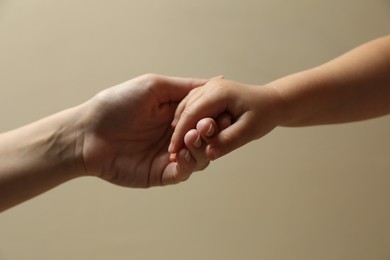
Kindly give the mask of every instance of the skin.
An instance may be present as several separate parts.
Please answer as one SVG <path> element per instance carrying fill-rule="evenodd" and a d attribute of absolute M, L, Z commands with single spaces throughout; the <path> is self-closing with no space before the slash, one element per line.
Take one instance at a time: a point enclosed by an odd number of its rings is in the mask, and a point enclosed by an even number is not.
<path fill-rule="evenodd" d="M 228 153 L 249 142 L 260 138 L 278 126 L 284 126 L 291 127 L 341 123 L 362 120 L 382 116 L 390 113 L 390 36 L 386 36 L 364 44 L 337 58 L 320 66 L 308 70 L 284 77 L 262 86 L 245 84 L 222 79 L 211 80 L 203 87 L 192 90 L 188 96 L 181 102 L 176 111 L 173 123 L 175 129 L 169 149 L 172 154 L 184 147 L 183 138 L 190 129 L 195 128 L 200 132 L 204 131 L 196 126 L 199 121 L 205 124 L 204 128 L 208 128 L 212 120 L 224 112 L 232 115 L 232 124 L 211 138 L 204 139 L 208 144 L 205 150 L 207 157 L 213 160 Z"/>
<path fill-rule="evenodd" d="M 208 80 L 177 78 L 148 74 L 104 90 L 83 104 L 58 113 L 23 127 L 0 135 L 0 212 L 27 200 L 70 180 L 84 176 L 94 176 L 115 184 L 126 187 L 139 188 L 175 184 L 188 179 L 193 171 L 204 169 L 209 162 L 204 153 L 205 145 L 201 140 L 197 141 L 196 149 L 193 145 L 190 134 L 186 143 L 189 148 L 178 151 L 175 161 L 171 161 L 167 148 L 173 131 L 171 124 L 177 104 L 194 88 L 205 84 Z"/>
<path fill-rule="evenodd" d="M 207 164 L 205 168 L 207 167 L 210 161 L 205 152 L 207 146 L 207 142 L 213 138 L 216 134 L 232 125 L 232 116 L 227 113 L 223 113 L 214 120 L 213 118 L 205 118 L 201 120 L 197 123 L 196 128 L 192 129 L 186 133 L 184 137 L 184 141 L 185 147 L 189 149 L 190 154 L 194 156 L 194 160 L 203 165 Z M 176 154 L 171 154 L 171 160 L 176 162 Z"/>

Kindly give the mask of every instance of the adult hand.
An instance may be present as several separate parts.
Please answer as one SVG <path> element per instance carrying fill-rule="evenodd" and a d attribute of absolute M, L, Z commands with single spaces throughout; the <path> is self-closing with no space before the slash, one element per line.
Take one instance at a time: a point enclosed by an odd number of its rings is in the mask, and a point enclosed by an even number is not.
<path fill-rule="evenodd" d="M 171 124 L 177 104 L 194 88 L 205 84 L 208 80 L 178 78 L 168 77 L 149 74 L 141 76 L 101 92 L 85 104 L 88 108 L 85 118 L 83 133 L 83 158 L 86 174 L 100 177 L 110 182 L 127 187 L 146 187 L 173 184 L 186 180 L 193 171 L 207 167 L 208 161 L 202 153 L 198 153 L 191 155 L 187 149 L 179 150 L 174 163 L 170 159 L 170 155 L 167 150 L 173 130 Z"/>

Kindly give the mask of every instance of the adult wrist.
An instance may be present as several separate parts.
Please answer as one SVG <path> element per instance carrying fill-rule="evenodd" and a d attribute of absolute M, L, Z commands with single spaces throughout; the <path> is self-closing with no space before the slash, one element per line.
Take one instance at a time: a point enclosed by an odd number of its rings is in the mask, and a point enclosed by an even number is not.
<path fill-rule="evenodd" d="M 54 115 L 52 119 L 48 118 L 48 125 L 52 124 L 53 128 L 52 132 L 48 133 L 48 137 L 45 138 L 43 147 L 46 158 L 52 162 L 53 171 L 58 173 L 65 181 L 68 180 L 86 175 L 83 160 L 83 140 L 84 136 L 83 131 L 83 117 L 81 116 L 82 110 L 82 106 L 71 108 Z"/>
<path fill-rule="evenodd" d="M 72 108 L 45 118 L 33 123 L 0 135 L 0 162 L 2 166 L 0 170 L 0 197 L 4 198 L 0 203 L 0 211 L 4 210 L 38 195 L 72 179 L 84 175 L 83 166 L 81 154 L 82 150 L 82 135 L 80 131 L 82 126 L 79 114 L 79 108 Z"/>

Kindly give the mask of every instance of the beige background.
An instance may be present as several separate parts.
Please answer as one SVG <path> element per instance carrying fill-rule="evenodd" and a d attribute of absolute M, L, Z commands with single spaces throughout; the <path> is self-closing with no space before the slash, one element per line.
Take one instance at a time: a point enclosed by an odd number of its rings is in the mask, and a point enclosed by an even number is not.
<path fill-rule="evenodd" d="M 204 172 L 196 174 L 186 183 L 177 186 L 144 190 L 123 189 L 92 178 L 75 180 L 17 207 L 0 214 L 0 259 L 227 259 L 345 259 L 390 259 L 390 121 L 388 116 L 378 119 L 345 125 L 276 130 L 267 136 L 215 162 Z M 84 101 L 100 90 L 143 73 L 152 72 L 171 75 L 207 77 L 223 74 L 227 78 L 250 83 L 262 84 L 281 76 L 320 64 L 364 42 L 390 32 L 390 0 L 343 0 L 314 1 L 246 0 L 241 1 L 203 0 L 104 1 L 80 0 L 0 0 L 0 131 L 6 131 Z"/>

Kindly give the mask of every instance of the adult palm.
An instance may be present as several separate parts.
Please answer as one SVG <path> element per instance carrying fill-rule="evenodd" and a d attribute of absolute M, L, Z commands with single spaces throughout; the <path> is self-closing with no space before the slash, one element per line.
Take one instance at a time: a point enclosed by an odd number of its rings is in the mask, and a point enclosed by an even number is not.
<path fill-rule="evenodd" d="M 177 104 L 188 94 L 190 90 L 206 83 L 206 80 L 177 78 L 148 74 L 136 78 L 116 86 L 107 89 L 101 92 L 84 105 L 89 107 L 85 116 L 86 122 L 83 134 L 83 158 L 86 174 L 97 176 L 116 184 L 128 187 L 144 187 L 157 186 L 177 183 L 187 179 L 193 171 L 202 166 L 197 165 L 194 161 L 186 161 L 183 153 L 178 153 L 176 163 L 169 160 L 168 145 L 173 131 L 171 124 Z"/>

